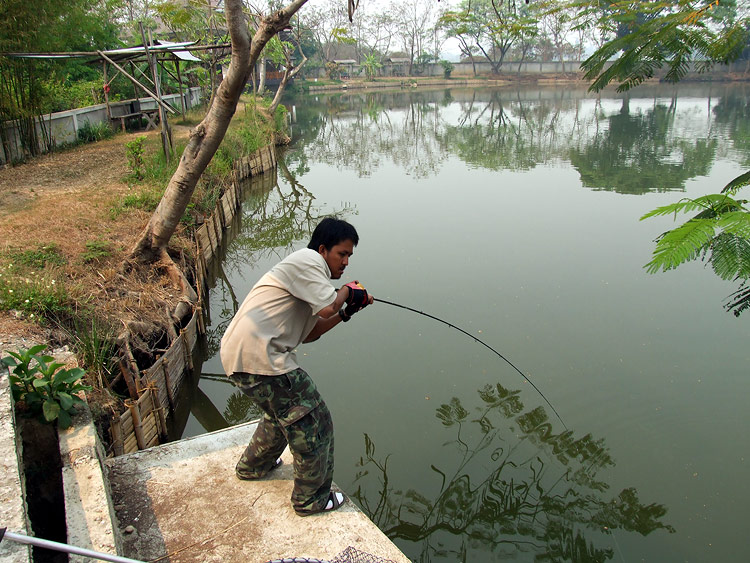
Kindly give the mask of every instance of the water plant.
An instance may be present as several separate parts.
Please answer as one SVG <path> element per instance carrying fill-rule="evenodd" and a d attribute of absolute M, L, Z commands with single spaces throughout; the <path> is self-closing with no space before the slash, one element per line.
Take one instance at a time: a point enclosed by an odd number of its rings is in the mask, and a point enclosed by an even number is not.
<path fill-rule="evenodd" d="M 75 412 L 76 406 L 85 402 L 77 394 L 83 391 L 88 391 L 93 388 L 80 382 L 86 372 L 81 368 L 64 369 L 64 364 L 55 362 L 53 357 L 39 354 L 48 347 L 44 345 L 36 345 L 27 350 L 22 348 L 16 352 L 6 351 L 11 355 L 0 358 L 0 364 L 9 370 L 9 379 L 14 399 L 23 402 L 29 413 L 33 415 L 41 414 L 43 420 L 49 423 L 57 421 L 59 428 L 68 428 L 72 423 L 72 416 Z"/>

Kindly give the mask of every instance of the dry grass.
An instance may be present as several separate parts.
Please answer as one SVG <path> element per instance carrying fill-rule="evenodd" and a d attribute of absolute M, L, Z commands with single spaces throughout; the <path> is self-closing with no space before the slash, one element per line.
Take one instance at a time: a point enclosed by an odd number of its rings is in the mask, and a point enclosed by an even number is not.
<path fill-rule="evenodd" d="M 0 170 L 0 252 L 35 248 L 54 243 L 66 262 L 57 272 L 74 301 L 110 319 L 113 326 L 132 319 L 163 321 L 166 305 L 176 292 L 165 277 L 154 274 L 145 279 L 119 274 L 120 266 L 148 221 L 149 213 L 133 209 L 114 218 L 110 211 L 130 190 L 125 179 L 128 173 L 125 143 L 140 135 L 159 137 L 159 131 L 118 134 L 114 138 L 33 159 L 29 162 Z M 20 335 L 42 343 L 50 337 L 49 331 L 35 323 L 21 319 L 9 312 L 0 312 L 0 342 L 11 342 Z M 107 245 L 108 255 L 102 259 L 86 262 L 83 257 L 90 241 L 102 241 Z M 188 128 L 174 127 L 173 136 L 187 136 Z M 178 239 L 177 244 L 189 244 Z"/>

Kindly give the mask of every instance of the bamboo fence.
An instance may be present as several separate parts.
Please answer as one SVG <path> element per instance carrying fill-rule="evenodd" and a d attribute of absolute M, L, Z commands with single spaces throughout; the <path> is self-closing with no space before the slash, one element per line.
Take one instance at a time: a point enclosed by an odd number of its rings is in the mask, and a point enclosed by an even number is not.
<path fill-rule="evenodd" d="M 234 163 L 232 183 L 217 203 L 215 210 L 202 226 L 196 230 L 196 280 L 199 302 L 190 321 L 171 344 L 169 350 L 150 367 L 142 372 L 136 383 L 139 399 L 126 401 L 127 411 L 113 417 L 110 427 L 114 455 L 121 455 L 154 446 L 167 439 L 166 417 L 175 410 L 177 393 L 186 375 L 193 369 L 192 354 L 199 335 L 205 333 L 204 304 L 212 267 L 220 258 L 226 231 L 230 229 L 243 200 L 247 178 L 259 176 L 276 167 L 276 157 L 273 145 L 269 145 Z M 274 180 L 271 174 L 268 181 Z"/>

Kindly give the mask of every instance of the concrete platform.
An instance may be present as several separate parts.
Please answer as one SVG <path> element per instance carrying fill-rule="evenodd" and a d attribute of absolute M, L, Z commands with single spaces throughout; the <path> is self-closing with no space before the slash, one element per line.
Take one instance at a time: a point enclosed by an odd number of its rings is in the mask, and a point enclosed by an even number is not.
<path fill-rule="evenodd" d="M 21 446 L 21 440 L 18 434 L 14 414 L 10 388 L 7 373 L 1 373 L 0 378 L 0 476 L 0 527 L 5 528 L 9 531 L 29 536 L 29 524 L 27 520 L 24 490 L 24 478 L 18 450 Z M 31 561 L 30 546 L 6 540 L 0 541 L 0 561 L 11 563 L 27 563 Z"/>
<path fill-rule="evenodd" d="M 295 514 L 290 503 L 293 476 L 292 457 L 288 450 L 282 455 L 283 465 L 259 481 L 239 481 L 234 474 L 234 466 L 255 429 L 254 422 L 224 430 L 168 444 L 107 460 L 105 464 L 110 483 L 119 530 L 123 535 L 122 555 L 143 561 L 264 563 L 273 559 L 294 558 L 334 559 L 348 547 L 397 563 L 405 563 L 409 561 L 387 537 L 349 500 L 337 511 L 302 518 Z"/>

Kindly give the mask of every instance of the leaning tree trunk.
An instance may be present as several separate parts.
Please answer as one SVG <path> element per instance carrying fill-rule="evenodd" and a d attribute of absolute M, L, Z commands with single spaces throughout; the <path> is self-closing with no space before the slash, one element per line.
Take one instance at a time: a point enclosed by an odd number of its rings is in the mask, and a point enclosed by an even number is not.
<path fill-rule="evenodd" d="M 263 19 L 251 40 L 240 0 L 226 0 L 225 5 L 226 20 L 232 43 L 231 64 L 204 119 L 192 132 L 177 169 L 169 182 L 164 195 L 137 243 L 131 252 L 130 261 L 137 263 L 171 262 L 166 252 L 167 246 L 187 207 L 200 177 L 221 143 L 234 113 L 241 94 L 262 49 L 271 38 L 288 24 L 292 17 L 308 0 L 294 0 L 281 10 Z"/>

